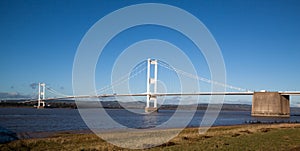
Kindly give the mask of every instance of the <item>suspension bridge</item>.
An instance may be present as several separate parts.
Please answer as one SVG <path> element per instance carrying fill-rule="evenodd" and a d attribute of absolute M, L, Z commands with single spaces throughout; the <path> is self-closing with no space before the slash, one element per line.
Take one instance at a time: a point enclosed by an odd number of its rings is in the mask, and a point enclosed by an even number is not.
<path fill-rule="evenodd" d="M 136 67 L 133 71 L 123 76 L 111 84 L 104 87 L 96 91 L 96 95 L 80 95 L 76 96 L 72 95 L 66 95 L 59 92 L 49 87 L 47 87 L 45 83 L 38 83 L 38 98 L 34 101 L 38 101 L 37 108 L 43 108 L 45 105 L 45 101 L 54 100 L 70 99 L 89 98 L 102 98 L 111 97 L 146 96 L 146 103 L 145 112 L 152 112 L 158 110 L 157 101 L 157 97 L 168 96 L 199 96 L 204 95 L 208 96 L 217 95 L 253 95 L 252 104 L 252 116 L 281 116 L 285 117 L 289 116 L 290 112 L 290 106 L 289 101 L 291 95 L 300 95 L 300 91 L 287 91 L 269 92 L 265 91 L 255 92 L 250 90 L 219 82 L 215 81 L 186 72 L 184 70 L 175 68 L 161 61 L 153 59 L 148 59 L 147 61 L 143 62 Z M 212 85 L 216 85 L 231 89 L 236 91 L 230 92 L 211 92 L 175 93 L 159 93 L 157 90 L 157 84 L 158 66 L 162 67 L 169 70 L 174 71 L 178 74 L 193 79 L 200 81 L 205 82 Z M 145 69 L 147 73 L 146 85 L 147 83 L 147 90 L 145 93 L 125 94 L 127 93 L 122 94 L 112 93 L 110 94 L 102 93 L 108 91 L 106 90 L 111 90 L 113 86 L 117 86 L 134 77 L 144 71 Z M 46 90 L 51 93 L 59 97 L 46 98 Z M 152 107 L 150 102 L 154 102 Z M 146 65 L 146 67 L 142 67 Z"/>

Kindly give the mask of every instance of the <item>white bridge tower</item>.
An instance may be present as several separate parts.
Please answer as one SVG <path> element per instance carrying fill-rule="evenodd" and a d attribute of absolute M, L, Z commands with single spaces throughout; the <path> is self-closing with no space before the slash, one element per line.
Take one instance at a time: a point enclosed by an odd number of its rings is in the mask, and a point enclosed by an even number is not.
<path fill-rule="evenodd" d="M 38 86 L 38 101 L 37 108 L 39 109 L 40 108 L 44 108 L 45 106 L 45 100 L 44 102 L 45 98 L 45 83 L 39 83 Z"/>
<path fill-rule="evenodd" d="M 145 112 L 154 112 L 158 111 L 157 102 L 157 96 L 151 94 L 156 94 L 157 92 L 157 62 L 158 64 L 157 60 L 148 59 L 147 62 L 147 101 L 146 105 Z M 151 72 L 151 67 L 154 66 L 154 72 Z M 149 106 L 151 105 L 150 101 L 153 101 L 153 107 Z"/>

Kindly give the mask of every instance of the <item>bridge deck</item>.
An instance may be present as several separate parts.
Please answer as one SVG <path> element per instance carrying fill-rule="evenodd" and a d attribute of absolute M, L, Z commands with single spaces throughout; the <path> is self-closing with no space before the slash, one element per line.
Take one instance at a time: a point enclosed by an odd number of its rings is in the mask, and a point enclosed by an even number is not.
<path fill-rule="evenodd" d="M 156 96 L 185 96 L 202 95 L 208 95 L 206 96 L 213 95 L 252 95 L 255 93 L 253 92 L 196 92 L 194 93 L 161 93 L 151 94 L 149 95 Z M 70 96 L 58 98 L 48 98 L 43 100 L 54 100 L 63 99 L 88 98 L 95 98 L 114 97 L 118 97 L 137 96 L 146 96 L 149 94 L 145 93 L 140 93 L 136 94 L 110 94 L 92 95 L 86 95 L 74 96 Z M 300 91 L 279 91 L 278 93 L 282 95 L 300 95 Z"/>

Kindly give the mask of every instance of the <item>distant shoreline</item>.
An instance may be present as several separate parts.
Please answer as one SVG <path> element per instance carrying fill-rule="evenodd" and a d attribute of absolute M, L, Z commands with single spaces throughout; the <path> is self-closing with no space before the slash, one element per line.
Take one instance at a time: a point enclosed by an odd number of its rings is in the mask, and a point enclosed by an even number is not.
<path fill-rule="evenodd" d="M 119 102 L 115 101 L 104 101 L 100 103 L 102 103 L 102 107 L 105 109 L 144 109 L 145 105 L 143 103 L 145 102 L 130 102 L 126 103 L 122 102 L 121 105 Z M 205 104 L 181 105 L 181 106 L 169 104 L 170 105 L 163 105 L 159 106 L 160 111 L 161 110 L 178 110 L 176 109 L 183 110 L 188 110 L 197 108 L 197 110 L 206 110 L 208 105 L 209 104 Z M 251 105 L 245 104 L 222 104 L 222 111 L 251 111 Z M 35 103 L 9 102 L 0 102 L 0 108 L 34 108 Z M 77 109 L 77 107 L 76 103 L 72 102 L 51 102 L 47 105 L 51 105 L 44 108 L 62 108 Z M 95 102 L 92 102 L 91 105 L 87 105 L 86 107 L 80 107 L 83 108 L 95 108 Z M 298 110 L 300 116 L 300 107 L 291 107 L 291 110 Z"/>
<path fill-rule="evenodd" d="M 102 101 L 102 107 L 105 109 L 127 109 L 125 108 L 132 109 L 144 109 L 145 105 L 145 102 L 122 102 L 120 103 L 116 101 Z M 159 109 L 164 110 L 174 110 L 179 109 L 186 110 L 193 109 L 202 110 L 206 110 L 208 105 L 209 104 L 201 104 L 183 105 L 179 105 L 181 106 L 169 104 L 167 105 L 163 105 L 159 106 Z M 223 104 L 222 106 L 222 110 L 239 111 L 251 111 L 251 105 L 243 104 Z M 77 109 L 77 106 L 75 102 L 49 102 L 45 108 L 66 108 Z M 10 102 L 6 101 L 8 102 L 0 102 L 0 108 L 7 107 L 20 107 L 33 108 L 35 104 L 34 102 L 26 102 L 28 103 L 20 102 Z M 82 107 L 81 105 L 81 108 L 93 108 L 99 105 L 95 104 L 100 102 L 90 102 L 89 104 Z"/>

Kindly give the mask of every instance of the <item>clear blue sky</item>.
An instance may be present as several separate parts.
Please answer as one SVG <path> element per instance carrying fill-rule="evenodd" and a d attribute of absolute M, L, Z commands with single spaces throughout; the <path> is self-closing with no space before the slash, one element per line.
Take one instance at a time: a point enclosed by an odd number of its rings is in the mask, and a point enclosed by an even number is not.
<path fill-rule="evenodd" d="M 212 34 L 220 46 L 225 62 L 227 74 L 227 82 L 233 85 L 254 90 L 264 89 L 273 91 L 280 90 L 300 90 L 300 12 L 300 0 L 265 0 L 243 1 L 239 0 L 219 1 L 134 1 L 130 0 L 114 1 L 88 1 L 48 0 L 44 1 L 0 0 L 0 38 L 1 42 L 0 49 L 0 92 L 7 93 L 17 92 L 23 95 L 30 95 L 36 91 L 30 87 L 30 83 L 45 82 L 53 88 L 67 94 L 72 94 L 72 69 L 73 61 L 78 45 L 86 32 L 97 21 L 109 13 L 125 6 L 146 2 L 155 2 L 173 5 L 188 11 L 202 21 Z M 142 27 L 126 31 L 119 35 L 119 44 L 115 49 L 113 45 L 107 46 L 107 50 L 103 57 L 109 61 L 113 62 L 121 51 L 133 42 L 144 39 L 153 38 L 161 39 L 183 45 L 185 40 L 177 40 L 172 38 L 175 33 L 166 29 L 157 29 L 158 33 L 146 31 L 155 31 L 157 27 Z M 106 71 L 97 72 L 96 76 L 100 79 L 110 73 L 111 68 Z M 99 79 L 97 87 L 100 88 L 110 82 Z M 206 64 L 201 61 L 194 63 L 207 70 Z M 196 61 L 199 54 L 193 56 L 192 52 L 186 52 Z M 203 70 L 203 76 L 209 78 L 209 74 Z M 136 35 L 130 38 L 125 34 Z"/>

